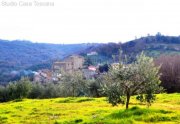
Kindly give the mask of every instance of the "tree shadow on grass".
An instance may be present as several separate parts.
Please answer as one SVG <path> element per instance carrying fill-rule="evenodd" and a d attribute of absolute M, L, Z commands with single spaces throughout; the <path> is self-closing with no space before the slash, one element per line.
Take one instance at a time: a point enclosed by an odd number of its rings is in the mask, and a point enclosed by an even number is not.
<path fill-rule="evenodd" d="M 110 114 L 108 117 L 112 119 L 117 119 L 121 121 L 130 120 L 129 122 L 132 123 L 130 122 L 135 121 L 152 122 L 169 121 L 175 121 L 180 120 L 180 116 L 175 113 L 172 111 L 160 110 L 156 109 L 140 108 L 136 106 L 130 109 L 126 110 L 121 110 L 115 113 Z"/>
<path fill-rule="evenodd" d="M 71 97 L 67 97 L 69 98 L 65 98 L 56 102 L 61 103 L 80 103 L 84 102 L 95 101 L 95 99 L 93 98 L 79 97 L 81 98 Z"/>

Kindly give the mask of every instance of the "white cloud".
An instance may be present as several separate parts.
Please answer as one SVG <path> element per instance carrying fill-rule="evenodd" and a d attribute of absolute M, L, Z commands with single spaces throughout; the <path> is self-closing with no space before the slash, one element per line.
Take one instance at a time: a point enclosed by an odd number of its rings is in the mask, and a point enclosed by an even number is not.
<path fill-rule="evenodd" d="M 24 39 L 39 42 L 64 43 L 92 42 L 110 42 L 127 41 L 132 39 L 136 36 L 138 37 L 147 35 L 148 33 L 153 34 L 160 32 L 164 34 L 171 35 L 179 35 L 180 29 L 180 7 L 179 9 L 180 2 L 177 0 L 110 0 L 45 0 L 48 2 L 54 2 L 54 7 L 39 7 L 33 6 L 27 7 L 18 6 L 2 6 L 3 0 L 0 0 L 1 3 L 0 8 L 0 38 L 13 40 L 14 39 Z M 5 0 L 11 2 L 19 2 L 19 0 Z M 20 0 L 26 2 L 32 2 L 35 0 Z M 41 0 L 36 0 L 39 2 Z"/>

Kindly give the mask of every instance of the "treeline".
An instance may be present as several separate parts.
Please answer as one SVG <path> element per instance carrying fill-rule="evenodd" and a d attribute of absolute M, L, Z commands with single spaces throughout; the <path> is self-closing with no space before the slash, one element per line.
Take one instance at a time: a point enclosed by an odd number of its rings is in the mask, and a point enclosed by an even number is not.
<path fill-rule="evenodd" d="M 0 86 L 0 102 L 5 102 L 17 99 L 30 98 L 37 98 L 41 99 L 46 98 L 67 97 L 75 97 L 82 96 L 97 97 L 106 96 L 107 94 L 102 92 L 104 80 L 104 78 L 108 78 L 103 76 L 106 74 L 111 72 L 106 72 L 110 70 L 107 65 L 105 65 L 100 67 L 100 69 L 102 73 L 97 79 L 90 80 L 86 80 L 81 72 L 76 72 L 72 74 L 63 74 L 63 75 L 58 83 L 46 83 L 44 84 L 36 82 L 32 82 L 27 78 L 22 78 L 21 80 L 17 81 L 11 82 L 5 86 Z M 161 85 L 165 90 L 166 93 L 180 92 L 180 55 L 176 55 L 172 56 L 168 55 L 164 55 L 154 60 L 156 67 L 159 67 L 159 71 L 161 83 Z M 127 68 L 121 68 L 124 69 L 120 74 L 126 74 Z M 131 72 L 131 68 L 129 71 Z M 123 66 L 127 67 L 126 65 Z"/>
<path fill-rule="evenodd" d="M 13 82 L 10 82 L 8 85 L 4 86 L 0 86 L 0 102 L 5 102 L 18 99 L 20 100 L 24 98 L 30 98 L 34 99 L 36 98 L 40 99 L 47 98 L 66 97 L 73 97 L 84 96 L 97 97 L 101 96 L 100 91 L 98 90 L 100 87 L 98 80 L 85 80 L 80 72 L 78 72 L 73 74 L 67 74 L 63 77 L 61 81 L 57 83 L 47 83 L 45 84 L 32 82 L 27 78 L 22 78 L 21 80 Z"/>

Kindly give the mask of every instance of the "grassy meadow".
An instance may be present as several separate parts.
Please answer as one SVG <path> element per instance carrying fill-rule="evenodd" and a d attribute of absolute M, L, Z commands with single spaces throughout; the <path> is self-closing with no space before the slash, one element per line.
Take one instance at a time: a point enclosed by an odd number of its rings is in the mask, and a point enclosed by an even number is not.
<path fill-rule="evenodd" d="M 140 124 L 147 123 L 152 124 L 156 123 L 161 124 L 180 124 L 180 94 L 176 93 L 177 94 L 158 94 L 157 99 L 150 108 L 143 104 L 138 101 L 136 101 L 135 96 L 131 98 L 129 110 L 125 110 L 125 106 L 120 105 L 113 107 L 106 100 L 106 98 L 89 98 L 85 97 L 75 98 L 70 97 L 66 98 L 44 99 L 29 99 L 17 100 L 5 103 L 0 103 L 0 124 L 59 124 L 73 124 L 77 123 L 86 124 L 127 124 Z"/>

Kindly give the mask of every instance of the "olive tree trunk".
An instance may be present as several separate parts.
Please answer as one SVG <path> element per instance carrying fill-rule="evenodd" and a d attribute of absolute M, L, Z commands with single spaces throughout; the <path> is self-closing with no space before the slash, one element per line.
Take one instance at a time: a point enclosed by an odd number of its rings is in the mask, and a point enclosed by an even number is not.
<path fill-rule="evenodd" d="M 130 97 L 130 93 L 128 92 L 127 91 L 126 98 L 127 96 L 126 101 L 126 109 L 130 108 L 129 107 Z"/>

